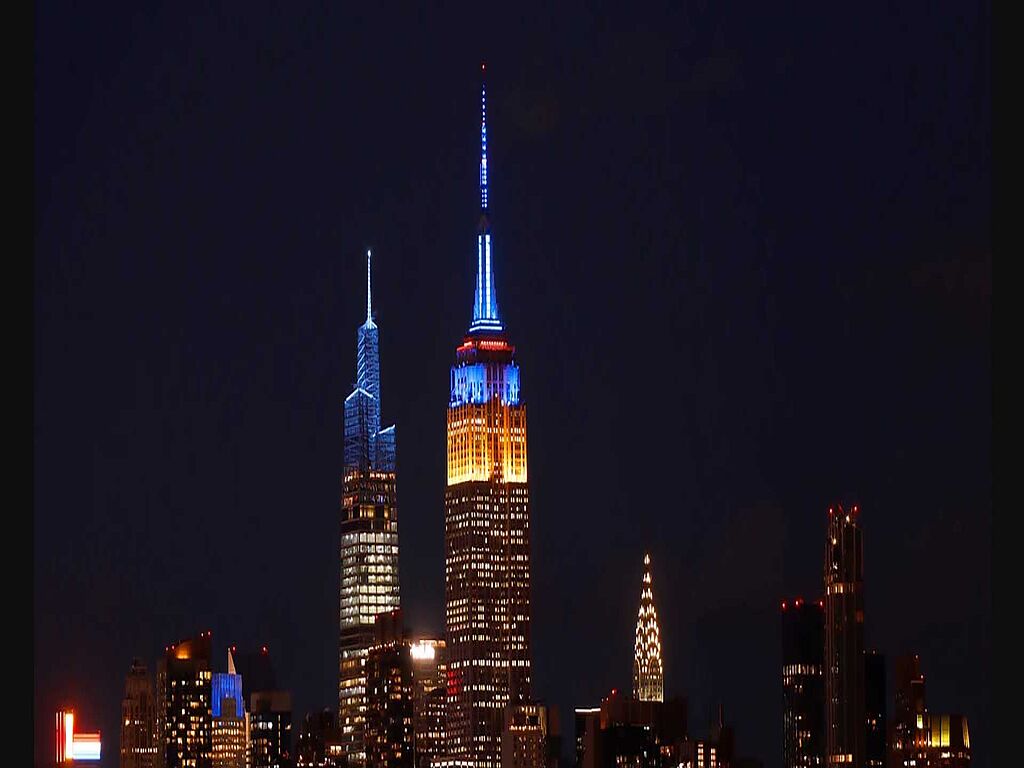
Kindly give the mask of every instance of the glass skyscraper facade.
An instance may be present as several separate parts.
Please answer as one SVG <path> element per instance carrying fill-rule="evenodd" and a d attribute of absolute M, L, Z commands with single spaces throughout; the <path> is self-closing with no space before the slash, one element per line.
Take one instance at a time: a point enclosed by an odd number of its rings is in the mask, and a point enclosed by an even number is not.
<path fill-rule="evenodd" d="M 529 496 L 527 477 L 526 408 L 520 397 L 520 372 L 498 311 L 488 200 L 486 89 L 481 90 L 480 220 L 477 236 L 477 273 L 472 322 L 457 352 L 451 372 L 447 422 L 447 483 L 445 495 L 445 578 L 448 679 L 447 753 L 442 761 L 452 765 L 498 768 L 501 758 L 501 737 L 506 706 L 527 703 L 531 687 Z"/>
<path fill-rule="evenodd" d="M 339 631 L 339 712 L 338 725 L 344 753 L 350 765 L 363 765 L 366 760 L 365 731 L 366 703 L 366 661 L 368 650 L 374 641 L 374 620 L 378 613 L 399 609 L 398 546 L 395 451 L 395 426 L 381 429 L 378 329 L 372 317 L 370 255 L 367 251 L 367 319 L 357 330 L 357 385 L 344 403 L 344 460 L 341 509 Z"/>

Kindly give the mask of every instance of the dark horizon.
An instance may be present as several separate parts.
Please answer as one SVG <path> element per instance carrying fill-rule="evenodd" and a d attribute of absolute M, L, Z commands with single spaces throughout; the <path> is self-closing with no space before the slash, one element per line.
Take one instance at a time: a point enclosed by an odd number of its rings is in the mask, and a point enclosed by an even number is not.
<path fill-rule="evenodd" d="M 365 317 L 365 249 L 374 249 L 374 314 L 380 333 L 382 423 L 396 425 L 402 611 L 415 633 L 444 636 L 444 430 L 449 367 L 472 318 L 476 244 L 480 61 L 487 60 L 490 191 L 498 303 L 520 367 L 530 430 L 533 695 L 560 707 L 564 753 L 571 751 L 573 707 L 596 706 L 612 688 L 628 689 L 643 556 L 649 550 L 665 660 L 665 694 L 688 697 L 690 731 L 705 736 L 711 708 L 722 701 L 741 754 L 782 765 L 780 600 L 820 597 L 828 505 L 858 503 L 864 532 L 866 649 L 920 655 L 931 710 L 968 715 L 976 766 L 991 765 L 991 22 L 988 4 L 859 5 L 856 9 L 658 4 L 643 15 L 576 4 L 486 15 L 473 6 L 401 15 L 331 6 L 291 13 L 257 1 L 242 12 L 178 4 L 85 6 L 55 1 L 35 5 L 34 546 L 35 760 L 49 757 L 51 713 L 66 696 L 104 737 L 104 765 L 116 758 L 120 695 L 134 655 L 153 671 L 164 645 L 212 629 L 215 669 L 226 669 L 225 648 L 269 646 L 279 684 L 292 691 L 296 727 L 307 712 L 337 705 L 338 516 L 343 402 L 355 379 L 355 330 Z"/>

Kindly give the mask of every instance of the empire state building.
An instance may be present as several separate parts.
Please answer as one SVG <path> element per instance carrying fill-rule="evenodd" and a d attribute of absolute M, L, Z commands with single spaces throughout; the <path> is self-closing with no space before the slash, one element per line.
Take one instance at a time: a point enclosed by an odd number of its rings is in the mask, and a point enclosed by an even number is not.
<path fill-rule="evenodd" d="M 449 655 L 447 732 L 450 748 L 445 764 L 482 768 L 499 768 L 504 708 L 530 699 L 530 564 L 526 408 L 520 397 L 520 370 L 515 361 L 515 347 L 509 342 L 498 309 L 488 202 L 486 87 L 481 90 L 480 220 L 477 236 L 477 271 L 472 323 L 457 350 L 450 377 L 450 395 L 447 413 L 447 482 L 445 496 L 445 583 L 447 646 Z"/>

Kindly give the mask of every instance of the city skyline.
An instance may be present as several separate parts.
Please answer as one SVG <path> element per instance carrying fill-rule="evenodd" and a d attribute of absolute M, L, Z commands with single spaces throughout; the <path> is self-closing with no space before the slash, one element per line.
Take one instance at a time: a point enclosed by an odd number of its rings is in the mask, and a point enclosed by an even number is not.
<path fill-rule="evenodd" d="M 585 111 L 604 104 L 591 76 L 553 66 L 554 39 L 507 22 L 516 32 L 488 53 L 490 167 L 498 266 L 490 286 L 471 285 L 473 187 L 472 74 L 481 57 L 451 53 L 398 82 L 386 67 L 343 82 L 348 103 L 364 105 L 365 127 L 278 83 L 265 98 L 285 107 L 223 158 L 225 177 L 238 179 L 237 158 L 265 158 L 265 172 L 297 197 L 274 214 L 247 215 L 281 196 L 274 182 L 242 188 L 213 219 L 202 193 L 190 209 L 173 207 L 204 163 L 138 153 L 140 137 L 87 106 L 74 153 L 54 157 L 60 121 L 43 121 L 37 206 L 56 231 L 40 232 L 37 244 L 36 479 L 36 717 L 69 703 L 102 729 L 105 758 L 117 753 L 116 720 L 131 659 L 153 670 L 166 642 L 212 628 L 218 660 L 221 639 L 274 647 L 283 686 L 294 692 L 294 721 L 337 703 L 338 648 L 328 655 L 338 618 L 337 500 L 344 394 L 352 390 L 351 329 L 364 317 L 367 249 L 373 249 L 374 314 L 380 316 L 381 400 L 402 431 L 397 485 L 402 507 L 402 609 L 414 636 L 444 637 L 444 388 L 452 344 L 466 332 L 466 296 L 479 308 L 500 294 L 530 408 L 531 693 L 568 713 L 630 686 L 642 555 L 655 563 L 666 698 L 684 694 L 698 735 L 714 702 L 725 702 L 743 752 L 780 765 L 782 724 L 778 600 L 821 594 L 823 512 L 837 497 L 863 506 L 867 619 L 864 644 L 891 658 L 918 652 L 929 672 L 929 704 L 968 715 L 978 756 L 990 749 L 988 690 L 991 513 L 988 237 L 985 196 L 940 217 L 959 180 L 977 191 L 989 174 L 986 153 L 937 190 L 912 158 L 903 165 L 904 189 L 878 234 L 830 235 L 826 223 L 801 226 L 779 196 L 784 164 L 756 153 L 773 142 L 790 161 L 801 156 L 783 128 L 804 112 L 794 95 L 785 96 L 794 118 L 772 116 L 759 139 L 737 128 L 772 80 L 755 62 L 773 60 L 730 22 L 704 10 L 687 23 L 719 28 L 735 46 L 733 63 L 707 49 L 709 85 L 659 90 L 655 51 L 629 30 L 624 39 L 640 53 L 621 76 L 640 85 L 631 92 L 614 79 L 611 53 L 594 61 L 615 100 L 575 139 Z M 249 90 L 221 106 L 205 99 L 239 77 L 215 55 L 181 124 L 148 117 L 184 139 L 180 151 L 211 150 L 194 131 L 203 121 L 257 104 Z M 87 187 L 84 163 L 101 162 L 97 126 L 130 133 L 122 151 L 134 199 L 98 196 L 72 217 L 65 206 Z M 320 114 L 303 143 L 324 154 L 304 188 L 267 142 L 275 129 L 293 136 L 289 113 Z M 875 210 L 869 177 L 837 157 L 851 216 Z M 164 208 L 192 221 L 160 247 L 149 235 L 171 231 L 151 206 L 147 173 L 165 179 Z M 987 102 L 947 131 L 987 136 Z M 805 209 L 843 230 L 832 203 L 804 196 Z M 319 43 L 295 58 L 254 65 L 291 74 L 319 50 Z M 136 87 L 131 70 L 119 70 L 97 103 Z M 136 226 L 81 227 L 131 209 L 144 214 Z M 539 59 L 516 62 L 516 37 L 541 41 Z M 899 599 L 925 576 L 943 598 Z M 36 55 L 50 88 L 73 77 Z M 982 76 L 971 67 L 946 83 L 955 95 Z M 43 18 L 42 38 L 79 39 Z M 876 145 L 878 179 L 897 150 Z M 179 83 L 193 65 L 174 59 L 169 82 Z M 805 60 L 791 60 L 791 75 L 813 82 Z M 140 41 L 168 35 L 143 18 Z M 889 130 L 908 141 L 909 128 L 892 116 Z M 305 22 L 288 19 L 278 34 L 295 35 Z M 399 128 L 402 112 L 415 116 L 416 131 Z M 948 573 L 940 565 L 959 555 L 963 569 Z M 40 109 L 61 113 L 44 88 Z M 81 504 L 68 504 L 71 487 L 85 490 Z M 769 638 L 764 649 L 748 647 L 757 632 Z M 796 164 L 801 181 L 824 179 Z M 147 61 L 142 43 L 125 55 Z M 321 506 L 334 477 L 334 505 Z M 48 613 L 67 604 L 60 626 Z M 835 31 L 823 16 L 805 22 Z M 346 140 L 327 138 L 343 124 Z"/>

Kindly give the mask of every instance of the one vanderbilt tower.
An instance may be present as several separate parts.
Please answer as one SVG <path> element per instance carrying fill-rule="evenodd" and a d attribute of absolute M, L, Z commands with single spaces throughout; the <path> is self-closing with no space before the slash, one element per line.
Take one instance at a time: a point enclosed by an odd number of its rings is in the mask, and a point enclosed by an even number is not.
<path fill-rule="evenodd" d="M 365 765 L 366 672 L 365 667 L 369 647 L 374 643 L 374 621 L 377 614 L 399 608 L 399 562 L 395 459 L 395 426 L 381 429 L 380 376 L 378 329 L 373 320 L 370 283 L 371 253 L 367 251 L 367 289 L 366 321 L 357 329 L 357 375 L 355 389 L 344 401 L 344 465 L 342 487 L 340 560 L 339 724 L 344 751 L 350 765 Z"/>
<path fill-rule="evenodd" d="M 530 575 L 526 408 L 520 397 L 520 373 L 498 309 L 488 195 L 486 88 L 481 89 L 480 221 L 477 236 L 476 282 L 472 324 L 457 351 L 451 372 L 447 424 L 447 483 L 445 495 L 446 572 L 445 577 L 447 646 L 449 654 L 448 711 L 449 765 L 499 768 L 501 751 L 501 734 L 505 706 L 527 701 L 530 696 Z"/>

